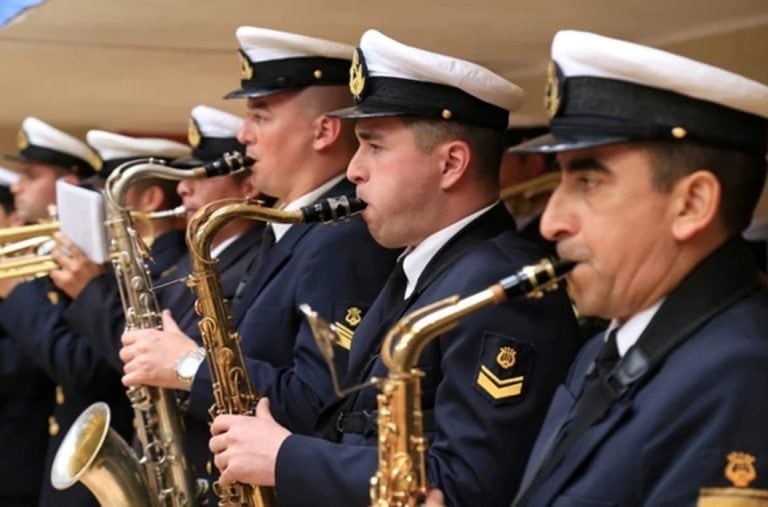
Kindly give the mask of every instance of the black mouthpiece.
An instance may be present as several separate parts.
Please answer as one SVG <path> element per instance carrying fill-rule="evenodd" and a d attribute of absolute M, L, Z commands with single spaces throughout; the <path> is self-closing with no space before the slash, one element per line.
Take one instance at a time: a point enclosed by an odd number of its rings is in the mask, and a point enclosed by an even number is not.
<path fill-rule="evenodd" d="M 574 268 L 577 263 L 569 260 L 551 259 L 545 259 L 537 264 L 526 266 L 516 273 L 504 279 L 499 282 L 509 297 L 517 294 L 530 295 L 539 293 L 544 290 L 554 290 L 557 286 L 557 281 Z"/>
<path fill-rule="evenodd" d="M 320 222 L 325 223 L 336 222 L 349 219 L 352 216 L 363 211 L 366 207 L 366 203 L 356 198 L 344 196 L 338 196 L 321 200 L 311 205 L 301 208 L 301 212 L 303 216 L 303 221 L 307 223 L 313 223 Z"/>
<path fill-rule="evenodd" d="M 207 178 L 218 176 L 226 175 L 234 173 L 249 167 L 253 164 L 254 160 L 245 156 L 239 152 L 235 151 L 224 153 L 221 158 L 207 163 L 202 166 L 205 170 Z"/>

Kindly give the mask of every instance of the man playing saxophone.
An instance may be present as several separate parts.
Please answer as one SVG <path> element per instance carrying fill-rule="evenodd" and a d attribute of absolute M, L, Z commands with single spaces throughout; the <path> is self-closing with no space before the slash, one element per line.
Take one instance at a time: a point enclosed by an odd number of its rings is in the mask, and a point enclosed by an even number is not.
<path fill-rule="evenodd" d="M 364 33 L 354 58 L 349 83 L 356 106 L 330 115 L 358 119 L 355 129 L 360 145 L 346 173 L 357 186 L 357 196 L 369 204 L 363 215 L 371 233 L 380 244 L 393 248 L 406 248 L 406 252 L 357 331 L 351 349 L 345 386 L 387 375 L 378 353 L 382 338 L 396 320 L 406 312 L 455 294 L 471 294 L 541 258 L 542 252 L 516 235 L 511 217 L 499 201 L 498 168 L 510 112 L 520 108 L 524 94 L 516 85 L 473 63 L 409 47 L 373 30 Z M 511 501 L 534 438 L 556 385 L 563 379 L 578 342 L 578 329 L 566 295 L 562 290 L 540 301 L 512 301 L 470 315 L 454 330 L 426 345 L 418 365 L 424 371 L 423 396 L 424 427 L 431 444 L 426 454 L 428 482 L 443 486 L 453 505 L 504 505 Z M 328 425 L 327 440 L 292 433 L 270 417 L 271 401 L 261 400 L 255 417 L 220 416 L 213 422 L 211 445 L 224 482 L 235 481 L 258 484 L 275 484 L 280 505 L 369 505 L 369 481 L 377 466 L 376 390 L 369 387 L 326 409 L 320 422 Z"/>
<path fill-rule="evenodd" d="M 54 279 L 69 278 L 67 286 L 82 285 L 83 289 L 68 307 L 64 315 L 68 322 L 91 342 L 113 364 L 117 374 L 124 375 L 123 364 L 119 357 L 124 321 L 119 300 L 105 301 L 104 293 L 116 293 L 117 289 L 113 273 L 91 279 L 87 274 L 94 269 L 78 248 L 66 241 L 71 257 L 59 258 L 63 268 Z M 190 115 L 188 139 L 192 154 L 170 162 L 177 168 L 193 168 L 220 158 L 223 152 L 242 152 L 245 148 L 235 139 L 243 119 L 220 110 L 201 105 L 194 107 Z M 162 271 L 158 271 L 152 262 L 149 266 L 154 275 L 158 304 L 169 313 L 164 312 L 163 320 L 164 328 L 170 331 L 179 328 L 197 339 L 197 320 L 192 309 L 194 296 L 184 282 L 190 271 L 188 255 L 176 255 L 170 265 L 161 258 Z M 262 229 L 256 222 L 233 222 L 215 238 L 215 252 L 224 282 L 224 297 L 231 298 L 239 280 L 255 254 L 253 247 L 259 243 Z M 260 196 L 252 184 L 249 171 L 199 180 L 164 181 L 180 197 L 185 209 L 187 219 L 200 207 L 214 200 L 225 198 L 255 198 Z M 208 435 L 208 428 L 188 418 L 184 423 L 188 436 L 184 441 L 194 477 L 211 480 L 206 465 L 210 454 L 204 441 L 195 445 L 200 439 L 195 434 Z M 186 361 L 193 362 L 201 356 L 197 344 L 188 348 Z M 186 253 L 186 245 L 179 245 L 179 231 L 175 230 L 171 233 L 172 244 Z M 94 313 L 94 307 L 110 307 Z M 162 347 L 165 343 L 159 342 L 152 346 Z M 163 251 L 153 251 L 153 257 Z M 211 491 L 209 500 L 214 501 Z"/>
<path fill-rule="evenodd" d="M 129 441 L 133 432 L 131 411 L 119 375 L 97 351 L 86 337 L 76 331 L 63 317 L 71 302 L 66 292 L 57 290 L 48 278 L 41 278 L 17 285 L 0 306 L 0 322 L 9 328 L 31 362 L 39 366 L 57 384 L 54 409 L 48 420 L 51 438 L 47 450 L 47 463 L 43 481 L 43 491 L 40 501 L 41 505 L 83 506 L 97 504 L 89 492 L 80 485 L 65 491 L 54 491 L 48 479 L 52 459 L 66 431 L 81 411 L 95 401 L 104 400 L 111 405 L 113 427 Z M 99 158 L 83 143 L 84 154 L 100 176 L 116 165 L 116 159 L 147 156 L 174 158 L 189 152 L 185 146 L 168 140 L 135 139 L 122 136 L 108 137 L 110 142 L 109 150 L 102 150 Z M 175 202 L 167 202 L 164 192 L 156 187 L 149 186 L 136 191 L 134 198 L 138 209 L 147 211 Z M 81 252 L 71 249 L 67 255 L 60 251 L 53 254 L 60 262 L 76 262 Z M 31 186 L 19 188 L 22 203 L 34 197 Z M 99 300 L 108 301 L 109 294 L 101 294 Z M 34 131 L 29 134 L 30 142 L 34 139 Z M 161 223 L 157 230 L 165 233 Z"/>
<path fill-rule="evenodd" d="M 279 419 L 298 431 L 311 432 L 319 409 L 334 397 L 325 365 L 297 305 L 309 301 L 349 330 L 337 347 L 340 366 L 344 366 L 346 353 L 356 328 L 395 261 L 395 253 L 381 247 L 374 242 L 360 217 L 333 227 L 314 224 L 268 225 L 268 244 L 232 303 L 233 323 L 242 337 L 242 345 L 250 378 L 256 390 L 272 397 Z M 295 211 L 322 198 L 354 194 L 354 186 L 344 179 L 344 172 L 357 144 L 350 126 L 324 112 L 349 105 L 350 100 L 346 88 L 351 47 L 333 42 L 260 28 L 242 27 L 236 32 L 241 45 L 242 87 L 229 96 L 247 98 L 247 116 L 239 137 L 246 145 L 247 155 L 256 160 L 252 169 L 258 189 L 281 200 L 285 211 Z M 178 334 L 149 330 L 125 334 L 123 356 L 130 362 L 147 366 L 133 370 L 128 382 L 190 389 L 189 414 L 204 424 L 209 420 L 208 410 L 213 403 L 212 380 L 207 363 L 202 363 L 190 383 L 178 379 L 173 367 L 193 341 Z M 160 352 L 145 345 L 161 338 L 167 343 L 178 342 L 176 353 Z"/>

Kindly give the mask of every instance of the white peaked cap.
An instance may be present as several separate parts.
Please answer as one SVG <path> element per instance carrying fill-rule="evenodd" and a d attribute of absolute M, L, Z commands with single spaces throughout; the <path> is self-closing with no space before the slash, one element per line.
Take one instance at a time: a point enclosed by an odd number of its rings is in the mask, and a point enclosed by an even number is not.
<path fill-rule="evenodd" d="M 505 130 L 510 125 L 511 115 L 523 105 L 524 93 L 521 88 L 490 70 L 471 62 L 406 45 L 375 30 L 367 30 L 361 38 L 360 45 L 353 56 L 349 84 L 355 103 L 354 107 L 331 113 L 342 118 L 361 118 L 383 116 L 413 116 L 434 119 L 450 120 L 498 130 Z"/>
<path fill-rule="evenodd" d="M 7 186 L 11 185 L 17 181 L 19 176 L 16 172 L 10 170 L 4 167 L 0 167 L 0 185 Z"/>
<path fill-rule="evenodd" d="M 586 32 L 568 30 L 558 32 L 553 39 L 551 53 L 565 77 L 580 76 L 589 76 L 620 80 L 670 91 L 763 117 L 768 119 L 768 86 L 745 77 L 714 66 L 651 47 Z"/>
<path fill-rule="evenodd" d="M 244 26 L 237 29 L 236 36 L 240 45 L 239 54 L 240 60 L 241 88 L 229 93 L 224 98 L 233 98 L 256 97 L 312 86 L 346 85 L 350 59 L 354 48 L 349 45 L 308 36 L 257 27 Z"/>
<path fill-rule="evenodd" d="M 19 157 L 14 157 L 22 160 L 37 161 L 68 168 L 81 175 L 89 175 L 94 169 L 91 163 L 92 153 L 87 144 L 75 137 L 54 127 L 35 117 L 27 117 L 22 122 L 18 137 Z"/>
<path fill-rule="evenodd" d="M 471 62 L 406 45 L 395 40 L 376 30 L 367 30 L 360 39 L 360 47 L 363 52 L 370 77 L 389 77 L 436 83 L 457 88 L 481 100 L 512 112 L 517 111 L 523 104 L 525 95 L 522 89 L 513 83 L 484 67 Z"/>
<path fill-rule="evenodd" d="M 545 107 L 551 118 L 550 134 L 522 144 L 513 150 L 528 152 L 559 152 L 633 141 L 662 141 L 685 142 L 765 156 L 768 140 L 768 86 L 720 68 L 654 48 L 585 32 L 568 30 L 556 33 L 552 45 L 552 60 L 545 97 Z"/>
<path fill-rule="evenodd" d="M 196 123 L 201 135 L 206 137 L 227 138 L 236 137 L 244 122 L 243 118 L 222 110 L 203 105 L 198 105 L 192 109 L 191 116 Z"/>
<path fill-rule="evenodd" d="M 319 57 L 345 59 L 350 59 L 354 46 L 308 36 L 259 27 L 243 26 L 236 29 L 236 36 L 241 48 L 254 63 L 301 57 Z"/>
<path fill-rule="evenodd" d="M 88 143 L 99 155 L 103 162 L 118 159 L 123 159 L 153 157 L 171 159 L 190 156 L 190 148 L 185 144 L 162 138 L 139 138 L 122 135 L 102 130 L 89 130 L 86 136 Z"/>

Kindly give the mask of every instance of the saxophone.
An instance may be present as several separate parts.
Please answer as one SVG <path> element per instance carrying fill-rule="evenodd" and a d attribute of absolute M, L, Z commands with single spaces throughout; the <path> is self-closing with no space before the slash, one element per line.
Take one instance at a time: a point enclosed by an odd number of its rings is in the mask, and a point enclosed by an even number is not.
<path fill-rule="evenodd" d="M 54 460 L 51 476 L 52 484 L 58 489 L 65 489 L 79 480 L 92 492 L 102 506 L 121 506 L 183 507 L 197 504 L 205 491 L 205 485 L 193 481 L 181 441 L 183 432 L 180 414 L 172 392 L 165 389 L 143 386 L 127 390 L 137 422 L 137 437 L 142 447 L 143 457 L 138 461 L 128 445 L 109 425 L 109 407 L 103 403 L 96 403 L 82 413 L 64 438 Z M 125 197 L 129 186 L 137 181 L 153 178 L 173 180 L 196 179 L 227 174 L 243 169 L 249 162 L 237 152 L 192 170 L 173 169 L 154 159 L 142 159 L 128 162 L 117 168 L 108 178 L 105 189 L 112 250 L 117 253 L 113 265 L 126 320 L 126 330 L 161 328 L 161 313 L 147 268 L 149 251 L 134 228 L 131 213 L 125 206 Z"/>
<path fill-rule="evenodd" d="M 421 352 L 429 341 L 455 328 L 461 318 L 487 306 L 501 303 L 513 295 L 539 298 L 547 291 L 556 289 L 560 278 L 572 269 L 575 263 L 568 261 L 551 261 L 545 258 L 540 263 L 525 267 L 516 273 L 481 291 L 462 299 L 454 296 L 432 303 L 405 316 L 389 331 L 383 342 L 381 357 L 388 370 L 387 377 L 378 381 L 380 392 L 378 396 L 378 470 L 371 480 L 370 496 L 373 507 L 416 507 L 427 493 L 425 453 L 428 444 L 423 434 L 420 385 L 422 373 L 416 366 Z"/>
<path fill-rule="evenodd" d="M 356 199 L 343 196 L 324 200 L 296 211 L 283 211 L 263 206 L 263 202 L 246 199 L 225 199 L 211 203 L 199 209 L 190 220 L 186 238 L 191 260 L 192 272 L 188 282 L 197 295 L 195 309 L 200 318 L 199 326 L 212 379 L 214 402 L 211 412 L 212 417 L 222 414 L 254 415 L 256 403 L 259 397 L 249 380 L 240 343 L 242 338 L 233 328 L 228 305 L 222 295 L 221 278 L 216 266 L 217 261 L 211 257 L 211 242 L 218 231 L 231 219 L 243 219 L 269 221 L 275 223 L 292 223 L 335 222 L 347 219 L 365 208 L 365 203 Z M 224 487 L 216 481 L 213 486 L 221 507 L 230 506 L 267 507 L 276 505 L 274 489 L 237 483 Z"/>

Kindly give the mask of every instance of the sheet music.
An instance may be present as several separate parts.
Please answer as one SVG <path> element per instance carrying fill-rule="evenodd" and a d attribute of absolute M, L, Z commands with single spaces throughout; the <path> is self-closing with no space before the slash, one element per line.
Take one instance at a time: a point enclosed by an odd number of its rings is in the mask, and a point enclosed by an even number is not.
<path fill-rule="evenodd" d="M 57 180 L 57 208 L 60 225 L 60 231 L 81 249 L 89 259 L 97 263 L 103 263 L 109 260 L 108 242 L 105 224 L 106 212 L 103 197 L 100 192 L 85 189 L 61 180 Z"/>

